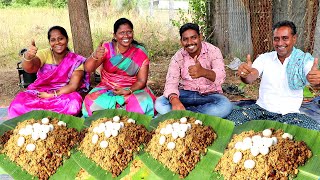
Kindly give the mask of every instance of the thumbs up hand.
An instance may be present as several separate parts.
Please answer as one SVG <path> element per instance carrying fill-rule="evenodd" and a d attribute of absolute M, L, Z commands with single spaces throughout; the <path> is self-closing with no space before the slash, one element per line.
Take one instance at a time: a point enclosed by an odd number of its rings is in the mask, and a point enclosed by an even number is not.
<path fill-rule="evenodd" d="M 34 39 L 32 39 L 31 44 L 29 46 L 27 51 L 25 52 L 24 57 L 24 58 L 28 60 L 32 60 L 36 55 L 38 48 L 36 47 Z"/>
<path fill-rule="evenodd" d="M 188 67 L 188 71 L 190 76 L 191 76 L 192 79 L 195 79 L 203 76 L 202 73 L 204 69 L 201 65 L 198 59 L 198 56 L 196 56 L 194 57 L 195 63 L 195 65 L 192 65 Z"/>
<path fill-rule="evenodd" d="M 307 79 L 312 86 L 315 86 L 320 84 L 320 70 L 318 68 L 318 58 L 315 58 L 314 61 L 313 65 L 307 76 Z"/>
<path fill-rule="evenodd" d="M 246 59 L 248 60 L 246 62 L 241 64 L 238 68 L 238 72 L 237 72 L 240 77 L 245 78 L 255 70 L 252 67 L 251 55 L 249 54 L 248 54 Z"/>
<path fill-rule="evenodd" d="M 104 46 L 103 47 L 103 42 L 102 40 L 99 44 L 99 45 L 96 50 L 93 54 L 93 57 L 99 60 L 101 60 L 106 52 L 106 50 Z"/>

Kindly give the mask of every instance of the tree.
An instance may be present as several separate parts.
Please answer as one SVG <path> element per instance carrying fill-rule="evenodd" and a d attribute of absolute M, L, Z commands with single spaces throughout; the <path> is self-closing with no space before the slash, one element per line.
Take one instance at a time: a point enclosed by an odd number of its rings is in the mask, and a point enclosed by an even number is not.
<path fill-rule="evenodd" d="M 85 57 L 89 57 L 90 55 L 93 51 L 93 45 L 90 26 L 88 11 L 87 2 L 86 0 L 68 0 L 69 16 L 73 40 L 74 50 L 76 53 L 80 54 Z"/>

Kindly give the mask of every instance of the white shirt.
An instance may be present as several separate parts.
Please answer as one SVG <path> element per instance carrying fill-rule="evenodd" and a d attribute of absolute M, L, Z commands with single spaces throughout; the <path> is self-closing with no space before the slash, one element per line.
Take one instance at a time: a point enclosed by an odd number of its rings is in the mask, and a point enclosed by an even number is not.
<path fill-rule="evenodd" d="M 288 113 L 300 113 L 299 109 L 301 106 L 303 99 L 303 90 L 292 90 L 289 88 L 287 76 L 286 72 L 286 68 L 289 60 L 291 56 L 285 59 L 284 63 L 282 65 L 277 56 L 277 51 L 273 51 L 261 55 L 254 61 L 252 67 L 258 70 L 261 81 L 259 91 L 259 97 L 256 103 L 261 107 L 268 111 L 284 115 Z M 310 71 L 314 61 L 309 61 L 304 68 L 305 73 L 306 75 Z"/>

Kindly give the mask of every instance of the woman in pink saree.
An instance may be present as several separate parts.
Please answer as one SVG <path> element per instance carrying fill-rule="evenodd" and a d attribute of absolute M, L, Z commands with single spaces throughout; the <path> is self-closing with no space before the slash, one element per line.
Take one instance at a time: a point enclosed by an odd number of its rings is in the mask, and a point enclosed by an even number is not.
<path fill-rule="evenodd" d="M 82 101 L 81 91 L 87 91 L 89 87 L 89 76 L 85 75 L 83 65 L 85 58 L 81 56 L 69 51 L 68 46 L 68 36 L 66 31 L 63 27 L 57 26 L 52 26 L 48 32 L 48 38 L 51 48 L 44 49 L 38 51 L 34 41 L 33 40 L 27 51 L 23 56 L 22 66 L 25 71 L 29 73 L 33 73 L 37 72 L 37 78 L 34 83 L 29 85 L 26 91 L 18 93 L 14 100 L 11 103 L 8 110 L 9 117 L 12 118 L 23 114 L 33 110 L 48 110 L 63 114 L 76 115 L 80 114 Z"/>
<path fill-rule="evenodd" d="M 152 116 L 154 116 L 155 111 L 154 106 L 155 97 L 151 90 L 147 87 L 147 83 L 149 67 L 149 61 L 147 53 L 143 46 L 142 46 L 133 39 L 133 25 L 131 21 L 125 18 L 119 18 L 114 25 L 114 38 L 112 42 L 105 43 L 101 43 L 94 53 L 88 58 L 85 64 L 85 70 L 88 72 L 94 72 L 102 64 L 101 75 L 101 82 L 93 89 L 89 93 L 84 100 L 82 108 L 82 113 L 84 117 L 91 116 L 93 112 L 97 110 L 122 108 L 130 112 L 135 112 Z"/>

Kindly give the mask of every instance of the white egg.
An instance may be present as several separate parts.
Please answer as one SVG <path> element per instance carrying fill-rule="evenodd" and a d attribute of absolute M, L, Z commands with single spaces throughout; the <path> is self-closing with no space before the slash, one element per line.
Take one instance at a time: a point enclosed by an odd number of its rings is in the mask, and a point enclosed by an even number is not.
<path fill-rule="evenodd" d="M 173 129 L 173 125 L 171 124 L 167 124 L 165 128 L 168 129 L 174 130 Z"/>
<path fill-rule="evenodd" d="M 25 129 L 28 129 L 33 130 L 33 126 L 29 124 L 27 125 L 26 125 Z"/>
<path fill-rule="evenodd" d="M 22 136 L 21 135 L 18 139 L 17 144 L 20 148 L 24 143 L 25 141 L 25 138 Z"/>
<path fill-rule="evenodd" d="M 35 123 L 31 126 L 33 126 L 34 131 L 36 131 L 40 129 L 41 129 L 41 125 L 39 123 Z"/>
<path fill-rule="evenodd" d="M 186 135 L 185 131 L 179 131 L 178 134 L 180 138 L 184 138 Z"/>
<path fill-rule="evenodd" d="M 265 146 L 261 146 L 263 147 L 259 147 L 259 152 L 263 155 L 265 155 L 269 153 L 269 148 Z"/>
<path fill-rule="evenodd" d="M 134 124 L 136 123 L 136 121 L 132 119 L 128 119 L 130 120 L 126 122 L 128 122 Z"/>
<path fill-rule="evenodd" d="M 165 136 L 161 136 L 159 139 L 159 144 L 162 145 L 165 143 L 166 139 L 166 137 Z"/>
<path fill-rule="evenodd" d="M 272 137 L 273 142 L 272 145 L 273 145 L 277 144 L 278 140 L 277 137 Z"/>
<path fill-rule="evenodd" d="M 98 133 L 99 129 L 99 127 L 97 126 L 93 128 L 92 131 L 92 132 L 97 133 Z"/>
<path fill-rule="evenodd" d="M 238 151 L 234 153 L 233 158 L 233 162 L 236 163 L 240 162 L 240 161 L 242 158 L 242 153 Z"/>
<path fill-rule="evenodd" d="M 165 129 L 166 129 L 165 132 L 165 134 L 171 134 L 173 130 L 172 126 L 168 126 L 168 124 Z"/>
<path fill-rule="evenodd" d="M 170 142 L 167 144 L 167 148 L 170 150 L 176 149 L 175 148 L 175 143 L 174 142 Z"/>
<path fill-rule="evenodd" d="M 37 132 L 33 132 L 31 135 L 33 140 L 35 141 L 39 139 L 40 137 L 39 133 Z"/>
<path fill-rule="evenodd" d="M 50 130 L 50 129 L 49 125 L 42 125 L 42 132 L 48 133 Z"/>
<path fill-rule="evenodd" d="M 119 122 L 120 121 L 120 117 L 118 116 L 114 116 L 113 119 L 114 122 Z"/>
<path fill-rule="evenodd" d="M 234 147 L 234 148 L 238 150 L 242 149 L 243 143 L 244 142 L 240 141 L 236 143 Z"/>
<path fill-rule="evenodd" d="M 47 125 L 49 126 L 49 130 L 52 131 L 54 130 L 54 126 L 51 124 Z"/>
<path fill-rule="evenodd" d="M 161 128 L 160 133 L 161 134 L 166 134 L 166 128 Z"/>
<path fill-rule="evenodd" d="M 250 149 L 252 147 L 252 143 L 243 143 L 241 149 L 242 150 L 244 151 Z"/>
<path fill-rule="evenodd" d="M 251 144 L 252 143 L 252 139 L 250 137 L 246 137 L 245 139 L 244 137 L 243 143 L 246 144 Z"/>
<path fill-rule="evenodd" d="M 25 130 L 24 134 L 27 135 L 31 135 L 33 131 L 33 129 L 31 128 L 25 128 Z"/>
<path fill-rule="evenodd" d="M 103 148 L 107 148 L 108 146 L 108 142 L 106 141 L 101 141 L 100 143 L 100 147 Z"/>
<path fill-rule="evenodd" d="M 112 130 L 111 133 L 113 137 L 114 137 L 118 136 L 119 132 L 116 130 Z"/>
<path fill-rule="evenodd" d="M 106 128 L 105 123 L 99 123 L 99 128 L 104 128 L 105 129 Z"/>
<path fill-rule="evenodd" d="M 187 122 L 187 118 L 186 117 L 182 117 L 180 120 L 180 123 L 184 123 L 183 124 Z"/>
<path fill-rule="evenodd" d="M 26 132 L 25 128 L 21 128 L 18 133 L 20 135 L 25 135 L 25 130 Z"/>
<path fill-rule="evenodd" d="M 113 123 L 113 129 L 118 130 L 119 131 L 121 127 L 120 123 Z"/>
<path fill-rule="evenodd" d="M 202 125 L 202 121 L 200 120 L 196 120 L 195 123 L 196 124 Z"/>
<path fill-rule="evenodd" d="M 263 146 L 263 142 L 262 137 L 258 142 L 258 140 L 253 142 L 252 146 L 256 146 L 259 147 Z"/>
<path fill-rule="evenodd" d="M 59 121 L 58 124 L 58 126 L 66 126 L 66 123 L 63 121 Z"/>
<path fill-rule="evenodd" d="M 251 160 L 246 160 L 244 163 L 244 167 L 247 169 L 253 169 L 255 166 L 255 161 Z"/>
<path fill-rule="evenodd" d="M 256 135 L 252 137 L 252 142 L 254 143 L 258 141 L 262 141 L 261 140 L 262 137 L 260 135 Z"/>
<path fill-rule="evenodd" d="M 95 144 L 97 143 L 99 136 L 96 134 L 95 133 L 92 137 L 92 143 Z"/>
<path fill-rule="evenodd" d="M 48 124 L 49 123 L 49 119 L 48 118 L 44 118 L 41 120 L 42 124 Z"/>
<path fill-rule="evenodd" d="M 111 135 L 111 130 L 106 130 L 104 131 L 105 137 L 109 138 L 110 136 L 111 138 L 112 133 Z"/>
<path fill-rule="evenodd" d="M 104 126 L 98 126 L 97 134 L 98 133 L 99 134 L 103 133 L 106 129 Z"/>
<path fill-rule="evenodd" d="M 188 129 L 191 129 L 192 125 L 189 123 L 187 123 Z"/>
<path fill-rule="evenodd" d="M 30 152 L 34 151 L 36 147 L 34 144 L 29 144 L 26 146 L 26 150 Z"/>
<path fill-rule="evenodd" d="M 40 139 L 45 140 L 47 137 L 47 133 L 43 132 L 40 132 L 39 135 Z"/>
<path fill-rule="evenodd" d="M 124 126 L 124 122 L 120 122 L 119 125 L 120 123 L 120 128 L 123 128 Z"/>
<path fill-rule="evenodd" d="M 265 129 L 262 133 L 264 137 L 271 137 L 272 133 L 273 132 L 269 129 Z"/>
<path fill-rule="evenodd" d="M 288 133 L 284 133 L 282 136 L 283 139 L 289 138 L 291 141 L 293 138 L 293 136 L 292 135 Z"/>
<path fill-rule="evenodd" d="M 263 146 L 270 147 L 271 147 L 273 143 L 273 139 L 271 138 L 264 137 L 262 138 L 263 144 Z"/>
<path fill-rule="evenodd" d="M 129 123 L 132 123 L 133 121 L 134 120 L 130 118 L 126 121 Z"/>
<path fill-rule="evenodd" d="M 177 139 L 179 137 L 179 133 L 177 133 L 181 131 L 173 131 L 171 135 L 172 135 L 173 139 Z"/>
<path fill-rule="evenodd" d="M 251 154 L 255 157 L 260 153 L 259 147 L 255 146 L 252 146 L 250 149 Z"/>
<path fill-rule="evenodd" d="M 179 128 L 180 123 L 176 122 L 172 124 L 173 128 L 174 129 Z"/>
<path fill-rule="evenodd" d="M 106 129 L 107 128 L 113 124 L 112 121 L 106 121 L 105 124 Z"/>
<path fill-rule="evenodd" d="M 180 124 L 180 130 L 184 132 L 186 132 L 188 129 L 188 125 L 186 124 Z"/>

